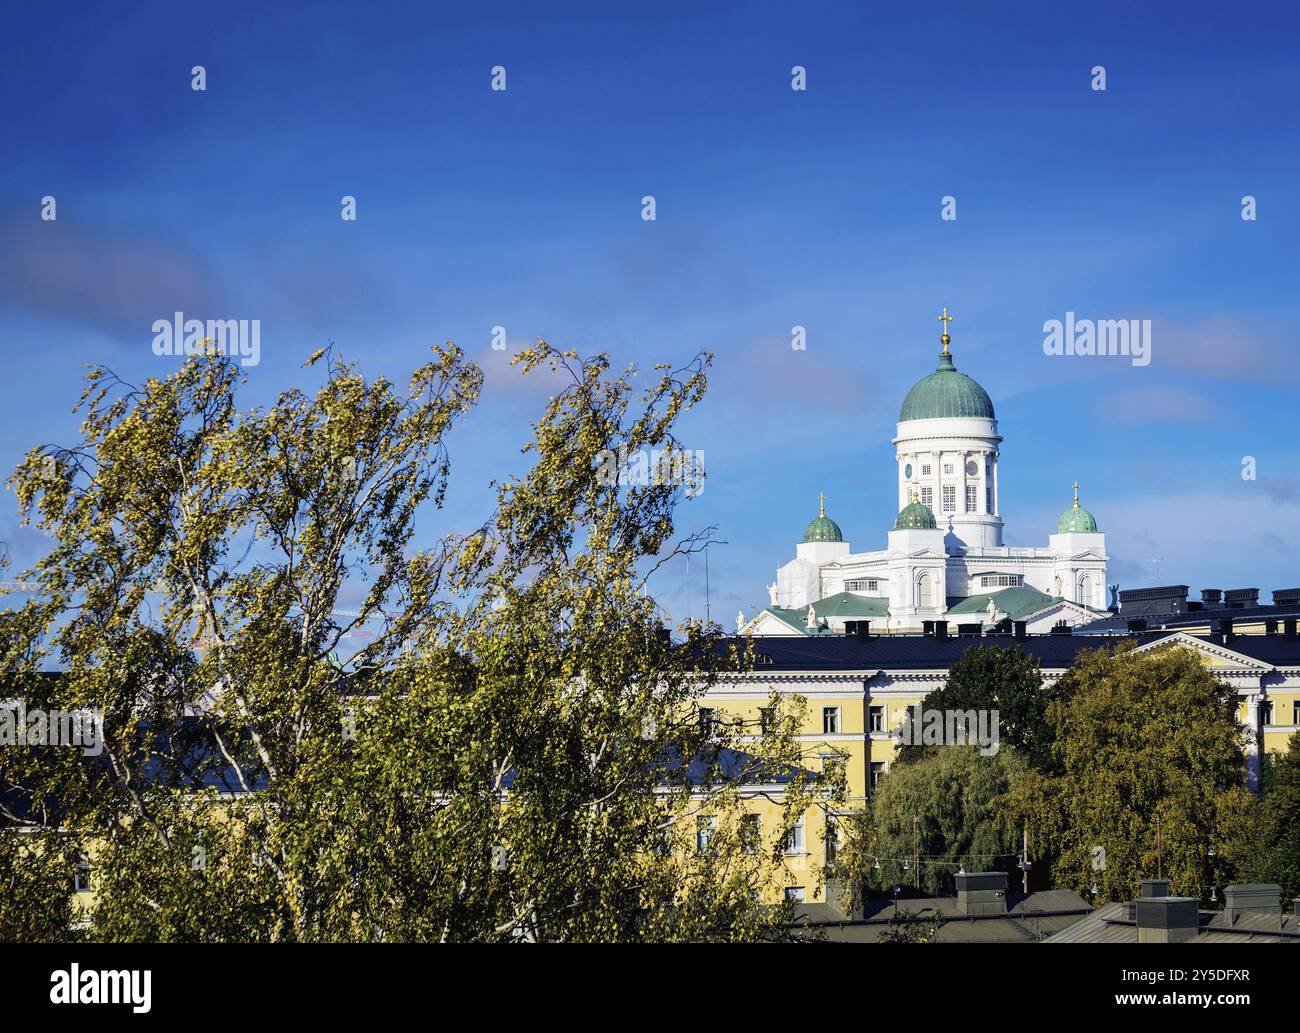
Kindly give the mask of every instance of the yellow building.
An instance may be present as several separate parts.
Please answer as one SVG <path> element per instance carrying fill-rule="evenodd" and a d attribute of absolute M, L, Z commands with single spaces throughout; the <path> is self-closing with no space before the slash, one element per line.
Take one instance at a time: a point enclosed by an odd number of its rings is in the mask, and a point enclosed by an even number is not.
<path fill-rule="evenodd" d="M 771 693 L 804 697 L 807 703 L 798 739 L 810 764 L 843 763 L 849 791 L 842 809 L 847 812 L 863 808 L 877 779 L 887 772 L 897 750 L 895 734 L 910 708 L 945 683 L 949 667 L 969 648 L 976 645 L 1016 646 L 1038 661 L 1046 683 L 1062 677 L 1080 651 L 1132 639 L 1142 652 L 1179 644 L 1198 653 L 1219 680 L 1232 687 L 1240 699 L 1239 716 L 1248 734 L 1248 785 L 1258 786 L 1261 752 L 1285 752 L 1290 736 L 1300 728 L 1300 639 L 1283 630 L 1257 635 L 1190 634 L 1182 631 L 1103 636 L 1070 634 L 1028 635 L 1021 624 L 1008 635 L 949 635 L 943 622 L 937 622 L 926 634 L 873 636 L 853 627 L 848 634 L 753 637 L 758 663 L 752 672 L 732 677 L 712 688 L 700 705 L 757 728 Z M 810 903 L 823 901 L 822 872 L 828 858 L 823 836 L 825 808 L 815 807 L 806 815 L 800 842 L 787 852 L 791 890 Z M 756 790 L 752 804 L 768 829 L 775 821 L 776 805 Z"/>

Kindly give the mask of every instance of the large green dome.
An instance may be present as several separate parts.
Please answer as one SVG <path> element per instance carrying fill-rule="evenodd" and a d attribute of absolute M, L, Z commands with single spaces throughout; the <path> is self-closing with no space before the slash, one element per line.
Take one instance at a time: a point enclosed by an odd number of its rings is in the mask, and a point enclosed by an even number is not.
<path fill-rule="evenodd" d="M 930 508 L 917 501 L 913 501 L 901 510 L 893 526 L 893 530 L 916 529 L 936 529 L 937 525 L 934 515 Z"/>
<path fill-rule="evenodd" d="M 937 370 L 918 381 L 907 394 L 900 409 L 899 422 L 936 418 L 972 418 L 995 419 L 994 409 L 988 394 L 973 378 L 956 370 L 950 354 L 945 351 L 941 355 Z"/>
<path fill-rule="evenodd" d="M 1079 504 L 1078 487 L 1076 483 L 1074 502 L 1072 506 L 1063 513 L 1058 521 L 1057 533 L 1070 533 L 1075 532 L 1094 533 L 1099 530 L 1094 516 Z"/>
<path fill-rule="evenodd" d="M 808 523 L 805 528 L 803 541 L 807 543 L 816 542 L 843 542 L 841 528 L 833 520 L 826 516 L 824 506 L 824 494 L 819 499 L 819 516 Z"/>

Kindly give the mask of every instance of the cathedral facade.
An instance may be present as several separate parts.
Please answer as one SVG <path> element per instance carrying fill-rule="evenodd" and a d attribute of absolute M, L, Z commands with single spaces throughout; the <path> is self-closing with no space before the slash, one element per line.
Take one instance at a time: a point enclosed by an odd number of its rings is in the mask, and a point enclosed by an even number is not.
<path fill-rule="evenodd" d="M 1106 614 L 1106 542 L 1092 514 L 1080 505 L 1077 484 L 1073 504 L 1061 516 L 1045 547 L 1005 546 L 999 494 L 999 467 L 1002 439 L 992 401 L 978 382 L 956 368 L 950 349 L 946 308 L 937 368 L 914 385 L 902 401 L 895 438 L 898 516 L 887 531 L 884 549 L 855 553 L 821 503 L 819 514 L 807 526 L 794 558 L 780 567 L 768 589 L 771 605 L 749 621 L 738 615 L 739 630 L 756 635 L 804 635 L 843 631 L 846 621 L 870 621 L 873 633 L 919 633 L 927 620 L 993 626 L 1005 621 L 1024 621 L 1030 633 L 1085 623 Z"/>

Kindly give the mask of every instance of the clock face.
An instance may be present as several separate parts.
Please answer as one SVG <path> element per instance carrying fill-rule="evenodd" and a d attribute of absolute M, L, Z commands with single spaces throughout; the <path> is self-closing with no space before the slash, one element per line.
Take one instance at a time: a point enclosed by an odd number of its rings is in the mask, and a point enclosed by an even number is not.
<path fill-rule="evenodd" d="M 973 477 L 977 475 L 979 469 L 975 461 L 968 461 L 966 468 L 967 475 Z"/>
<path fill-rule="evenodd" d="M 912 477 L 913 469 L 912 465 L 910 463 L 905 466 L 905 477 L 909 479 Z"/>

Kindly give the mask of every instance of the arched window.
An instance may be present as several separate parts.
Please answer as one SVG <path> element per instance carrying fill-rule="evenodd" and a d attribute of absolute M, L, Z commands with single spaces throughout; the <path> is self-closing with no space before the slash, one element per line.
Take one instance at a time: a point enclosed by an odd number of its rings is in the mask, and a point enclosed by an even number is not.
<path fill-rule="evenodd" d="M 1078 602 L 1083 605 L 1092 605 L 1092 580 L 1090 576 L 1084 575 L 1079 579 L 1078 586 Z"/>
<path fill-rule="evenodd" d="M 932 598 L 932 579 L 929 573 L 923 572 L 918 575 L 917 582 L 917 606 L 920 608 L 928 608 L 933 606 Z"/>

